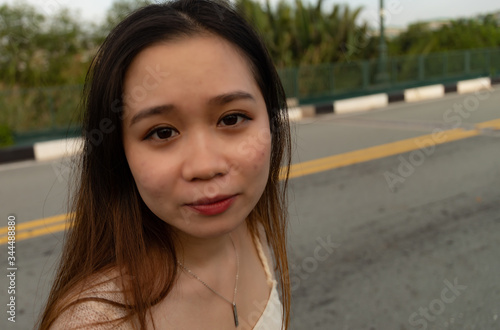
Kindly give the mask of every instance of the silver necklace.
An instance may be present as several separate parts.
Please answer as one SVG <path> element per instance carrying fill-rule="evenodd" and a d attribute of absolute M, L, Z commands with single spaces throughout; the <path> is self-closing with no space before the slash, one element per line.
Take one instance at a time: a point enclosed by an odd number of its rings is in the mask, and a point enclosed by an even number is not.
<path fill-rule="evenodd" d="M 238 327 L 239 323 L 237 309 L 235 301 L 237 290 L 239 274 L 239 257 L 233 240 L 230 234 L 229 236 L 235 252 L 236 258 L 237 267 L 235 285 L 233 297 L 233 301 L 231 301 L 226 298 L 212 288 L 205 282 L 201 279 L 188 268 L 178 261 L 179 266 L 180 266 L 194 278 L 200 282 L 206 287 L 214 293 L 230 304 L 232 305 L 235 327 Z"/>

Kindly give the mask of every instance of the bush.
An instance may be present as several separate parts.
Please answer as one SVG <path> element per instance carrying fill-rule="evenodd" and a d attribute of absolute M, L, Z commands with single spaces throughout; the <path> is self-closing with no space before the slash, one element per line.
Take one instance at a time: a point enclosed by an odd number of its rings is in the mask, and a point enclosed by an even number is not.
<path fill-rule="evenodd" d="M 7 125 L 0 124 L 0 147 L 4 147 L 9 146 L 14 144 L 13 132 L 12 131 Z"/>

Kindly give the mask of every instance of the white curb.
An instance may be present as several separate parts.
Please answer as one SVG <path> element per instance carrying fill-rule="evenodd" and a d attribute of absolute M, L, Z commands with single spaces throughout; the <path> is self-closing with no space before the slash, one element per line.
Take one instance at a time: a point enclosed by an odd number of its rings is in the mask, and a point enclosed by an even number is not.
<path fill-rule="evenodd" d="M 457 90 L 458 94 L 461 94 L 475 92 L 483 89 L 487 89 L 491 88 L 491 79 L 489 78 L 478 78 L 480 79 L 476 79 L 461 81 L 457 83 Z"/>
<path fill-rule="evenodd" d="M 444 96 L 445 90 L 444 86 L 440 84 L 441 85 L 434 85 L 416 88 L 409 89 L 405 90 L 404 94 L 406 102 L 414 102 L 431 99 L 440 98 Z"/>
<path fill-rule="evenodd" d="M 353 98 L 349 99 L 339 100 L 334 102 L 334 106 L 335 112 L 340 114 L 344 113 L 348 113 L 362 111 L 367 111 L 373 109 L 386 107 L 389 103 L 387 93 L 377 94 L 372 95 Z"/>
<path fill-rule="evenodd" d="M 36 161 L 43 161 L 52 160 L 60 158 L 74 155 L 78 153 L 82 150 L 83 144 L 83 140 L 80 138 L 69 138 L 69 139 L 49 141 L 45 142 L 39 142 L 34 144 L 34 153 Z"/>

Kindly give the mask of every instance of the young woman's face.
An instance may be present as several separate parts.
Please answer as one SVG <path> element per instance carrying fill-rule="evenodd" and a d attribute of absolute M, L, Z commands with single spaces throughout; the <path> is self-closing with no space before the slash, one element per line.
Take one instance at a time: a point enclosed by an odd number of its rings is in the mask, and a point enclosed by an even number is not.
<path fill-rule="evenodd" d="M 145 49 L 132 62 L 125 79 L 125 109 L 123 121 L 123 140 L 126 156 L 140 195 L 152 212 L 179 231 L 192 237 L 205 238 L 215 237 L 233 230 L 243 223 L 262 195 L 269 175 L 271 142 L 269 122 L 265 102 L 247 61 L 236 48 L 224 40 L 214 36 L 198 36 L 162 43 Z"/>

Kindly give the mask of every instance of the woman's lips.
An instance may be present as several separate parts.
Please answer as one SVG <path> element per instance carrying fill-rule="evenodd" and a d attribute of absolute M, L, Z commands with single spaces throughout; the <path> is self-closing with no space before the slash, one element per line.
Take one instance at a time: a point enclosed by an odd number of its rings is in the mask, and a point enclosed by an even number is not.
<path fill-rule="evenodd" d="M 226 211 L 233 203 L 237 196 L 236 194 L 232 196 L 224 196 L 207 199 L 200 200 L 192 204 L 187 204 L 188 207 L 204 215 L 210 216 L 220 214 Z"/>

